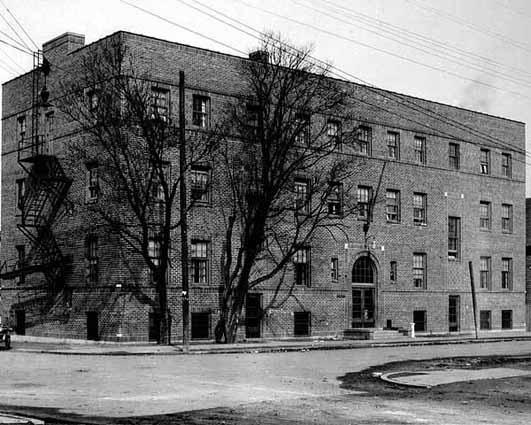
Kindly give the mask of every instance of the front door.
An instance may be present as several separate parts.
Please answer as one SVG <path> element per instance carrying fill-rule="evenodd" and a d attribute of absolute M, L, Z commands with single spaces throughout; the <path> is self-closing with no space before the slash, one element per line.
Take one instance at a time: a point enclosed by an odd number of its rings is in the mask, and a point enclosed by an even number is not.
<path fill-rule="evenodd" d="M 15 313 L 15 331 L 17 335 L 25 335 L 26 325 L 26 318 L 25 311 L 23 310 L 16 310 Z"/>
<path fill-rule="evenodd" d="M 261 338 L 261 320 L 262 316 L 261 299 L 261 294 L 249 293 L 246 300 L 246 315 L 245 320 L 246 338 Z"/>
<path fill-rule="evenodd" d="M 368 328 L 375 327 L 375 288 L 352 288 L 352 328 Z"/>
<path fill-rule="evenodd" d="M 98 314 L 97 312 L 96 312 L 88 312 L 86 313 L 87 323 L 87 339 L 90 340 L 98 340 L 99 338 Z"/>
<path fill-rule="evenodd" d="M 459 295 L 449 295 L 449 307 L 448 316 L 449 332 L 459 332 L 459 326 L 460 304 L 460 300 Z"/>
<path fill-rule="evenodd" d="M 148 316 L 148 335 L 149 341 L 155 341 L 160 342 L 160 314 L 156 312 L 150 312 Z"/>

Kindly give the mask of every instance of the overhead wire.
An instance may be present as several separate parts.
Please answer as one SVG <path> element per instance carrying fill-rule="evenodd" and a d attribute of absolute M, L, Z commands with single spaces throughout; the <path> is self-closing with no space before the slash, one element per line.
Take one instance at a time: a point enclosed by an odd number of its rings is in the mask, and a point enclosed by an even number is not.
<path fill-rule="evenodd" d="M 30 51 L 31 51 L 31 49 L 28 44 L 24 41 L 20 35 L 7 19 L 5 17 L 1 12 L 0 15 L 0 16 L 13 32 L 17 37 L 21 43 L 26 48 Z"/>
<path fill-rule="evenodd" d="M 347 8 L 335 4 L 327 0 L 321 0 L 326 6 L 326 10 L 320 9 L 308 3 L 293 0 L 294 3 L 317 12 L 350 26 L 354 27 L 351 20 L 355 20 L 375 30 L 355 26 L 364 30 L 405 46 L 418 50 L 428 55 L 437 57 L 461 66 L 466 66 L 476 71 L 504 79 L 513 83 L 531 87 L 531 73 L 513 68 L 487 58 L 478 56 L 466 51 L 418 34 L 372 18 L 367 15 L 357 13 Z M 515 75 L 515 70 L 522 74 L 522 76 Z M 487 68 L 486 63 L 490 65 L 497 68 Z M 507 71 L 499 70 L 506 67 Z M 345 13 L 349 19 L 345 19 Z"/>
<path fill-rule="evenodd" d="M 328 67 L 332 68 L 334 75 L 344 78 L 339 72 L 367 85 L 369 90 L 378 90 L 378 94 L 396 102 L 397 104 L 402 105 L 436 119 L 445 123 L 457 126 L 463 131 L 467 131 L 476 137 L 485 138 L 492 143 L 507 149 L 507 145 L 503 142 L 486 133 L 480 131 L 465 125 L 458 121 L 448 117 L 436 113 L 429 109 L 424 108 L 416 103 L 409 101 L 402 96 L 384 91 L 365 81 L 345 71 L 341 70 L 315 58 L 316 57 L 308 56 L 315 61 L 321 63 L 321 67 Z M 261 35 L 262 33 L 248 25 L 217 10 L 205 4 L 198 0 L 191 0 L 196 3 L 234 22 L 236 22 L 242 26 Z M 183 0 L 175 0 L 203 13 L 219 21 L 224 22 L 221 18 L 206 12 L 202 11 Z M 386 109 L 387 112 L 420 125 L 433 131 L 431 127 L 421 122 L 412 120 L 411 117 L 405 117 Z M 246 34 L 250 35 L 260 40 L 260 38 L 253 35 L 246 31 L 240 30 Z M 519 151 L 513 146 L 509 146 L 509 149 Z M 405 105 L 404 101 L 409 102 L 409 105 Z M 275 41 L 283 43 L 280 39 Z M 525 155 L 525 151 L 519 152 Z M 235 28 L 233 25 L 226 23 L 232 27 Z M 370 105 L 374 107 L 379 107 L 372 104 Z M 456 138 L 455 134 L 450 137 Z M 448 132 L 446 135 L 449 136 Z"/>
<path fill-rule="evenodd" d="M 1 30 L 0 29 L 0 34 L 2 35 L 17 45 L 21 48 L 26 50 L 31 53 L 31 50 L 29 49 L 18 41 L 5 32 Z"/>
<path fill-rule="evenodd" d="M 23 32 L 26 36 L 33 44 L 38 52 L 39 48 L 32 38 L 24 28 L 14 15 L 10 10 L 5 4 L 3 0 L 0 0 L 1 5 L 2 4 L 9 14 L 18 25 Z"/>
<path fill-rule="evenodd" d="M 499 32 L 493 31 L 488 28 L 474 24 L 464 19 L 443 10 L 427 5 L 424 0 L 404 0 L 435 15 L 446 19 L 459 25 L 462 25 L 475 31 L 499 40 L 505 42 L 505 43 L 529 53 L 531 46 L 527 43 L 523 43 L 505 36 Z"/>
<path fill-rule="evenodd" d="M 504 148 L 526 155 L 525 151 L 522 151 L 514 146 L 508 145 L 502 141 L 499 140 L 490 135 L 485 133 L 484 138 L 486 137 L 488 142 L 489 141 L 492 143 L 496 143 Z M 121 1 L 142 11 L 170 23 L 175 24 L 175 23 L 167 18 L 164 18 L 159 15 L 153 13 L 143 8 L 138 7 L 124 0 Z M 476 132 L 476 134 L 470 133 L 477 138 L 481 138 L 481 133 L 475 129 L 462 125 L 467 130 Z M 368 87 L 370 89 L 377 90 L 379 94 L 384 96 L 392 93 L 387 92 L 380 89 Z M 413 122 L 413 120 L 409 117 L 405 117 L 392 111 L 387 111 L 393 114 Z M 432 114 L 432 118 L 438 114 L 428 109 L 424 108 L 428 113 Z M 193 31 L 195 33 L 210 40 L 215 41 L 209 37 L 200 33 Z M 422 127 L 428 128 L 432 131 L 434 130 L 425 124 L 419 122 L 417 123 L 424 126 Z M 439 119 L 448 120 L 452 120 L 445 116 L 438 116 Z M 205 7 L 209 8 L 214 11 L 219 12 L 214 9 L 204 5 L 200 2 L 196 1 L 194 2 L 201 4 Z M 249 26 L 245 25 L 248 28 L 260 34 L 260 32 Z M 460 138 L 450 134 L 449 137 L 454 138 L 452 139 Z M 380 105 L 371 105 L 373 106 L 382 109 Z M 176 0 L 184 4 L 187 3 L 182 0 Z M 233 21 L 240 22 L 233 18 L 229 18 Z M 219 44 L 223 44 L 225 43 L 215 40 Z M 342 71 L 340 71 L 347 75 L 352 75 Z M 355 79 L 360 80 L 358 77 L 353 76 Z M 396 99 L 391 99 L 400 104 Z M 415 106 L 420 107 L 422 111 L 422 109 L 419 105 L 415 104 Z M 178 24 L 177 24 L 178 27 L 184 27 Z M 476 142 L 471 141 L 469 142 L 477 144 Z M 185 26 L 183 29 L 189 30 Z M 520 159 L 515 158 L 516 162 Z M 400 99 L 405 100 L 402 96 Z M 456 123 L 461 124 L 457 120 Z M 364 82 L 365 85 L 369 83 Z M 440 133 L 442 131 L 436 130 Z M 246 34 L 250 35 L 247 31 Z M 215 18 L 219 20 L 221 18 Z M 524 161 L 519 160 L 523 163 Z M 234 50 L 239 50 L 238 48 Z M 201 13 L 205 13 L 204 11 Z M 231 25 L 233 28 L 235 27 Z M 446 121 L 447 123 L 450 121 Z"/>

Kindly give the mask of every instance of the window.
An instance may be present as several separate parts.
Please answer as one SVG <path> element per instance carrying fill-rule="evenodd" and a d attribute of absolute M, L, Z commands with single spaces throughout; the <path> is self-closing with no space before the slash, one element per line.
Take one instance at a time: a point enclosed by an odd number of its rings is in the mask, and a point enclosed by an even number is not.
<path fill-rule="evenodd" d="M 460 149 L 459 144 L 455 143 L 449 143 L 449 152 L 448 156 L 449 162 L 449 167 L 450 169 L 459 170 L 460 166 Z"/>
<path fill-rule="evenodd" d="M 481 149 L 480 152 L 480 173 L 483 174 L 490 174 L 490 151 L 486 149 Z"/>
<path fill-rule="evenodd" d="M 86 274 L 86 279 L 87 283 L 98 283 L 98 240 L 96 236 L 87 236 L 85 243 L 85 252 Z"/>
<path fill-rule="evenodd" d="M 413 198 L 413 220 L 415 225 L 425 225 L 427 222 L 426 206 L 427 202 L 427 195 L 420 193 L 414 193 Z"/>
<path fill-rule="evenodd" d="M 414 140 L 415 162 L 419 164 L 425 164 L 426 162 L 426 140 L 424 137 L 416 136 L 415 135 Z"/>
<path fill-rule="evenodd" d="M 193 108 L 192 121 L 193 125 L 202 128 L 209 128 L 209 116 L 210 102 L 210 98 L 206 96 L 194 95 L 193 98 Z"/>
<path fill-rule="evenodd" d="M 393 132 L 387 132 L 387 136 L 386 138 L 388 149 L 388 157 L 392 159 L 397 160 L 399 159 L 399 133 Z"/>
<path fill-rule="evenodd" d="M 16 180 L 16 206 L 20 213 L 24 212 L 23 211 L 25 192 L 25 178 L 21 178 Z"/>
<path fill-rule="evenodd" d="M 491 311 L 489 310 L 481 310 L 480 313 L 480 329 L 483 330 L 490 330 L 491 328 Z"/>
<path fill-rule="evenodd" d="M 506 204 L 502 204 L 502 232 L 507 233 L 512 233 L 513 229 L 513 220 L 512 205 Z"/>
<path fill-rule="evenodd" d="M 53 138 L 53 134 L 55 129 L 55 119 L 54 112 L 52 111 L 45 114 L 45 121 L 44 130 L 45 140 L 49 141 Z"/>
<path fill-rule="evenodd" d="M 297 213 L 308 214 L 310 211 L 310 202 L 309 185 L 309 181 L 305 179 L 295 179 L 294 185 L 295 197 L 295 208 Z"/>
<path fill-rule="evenodd" d="M 17 118 L 18 124 L 18 130 L 20 137 L 21 141 L 22 140 L 25 138 L 26 128 L 26 118 L 25 116 L 21 116 Z"/>
<path fill-rule="evenodd" d="M 512 177 L 512 159 L 510 154 L 506 153 L 502 153 L 502 176 L 510 178 Z"/>
<path fill-rule="evenodd" d="M 333 147 L 337 148 L 341 148 L 341 123 L 336 120 L 328 120 L 327 125 L 326 132 L 327 130 L 328 143 Z"/>
<path fill-rule="evenodd" d="M 310 286 L 310 249 L 307 247 L 298 250 L 295 254 L 293 259 L 295 271 L 295 283 L 298 285 Z"/>
<path fill-rule="evenodd" d="M 89 112 L 94 113 L 96 110 L 98 106 L 99 101 L 98 92 L 95 90 L 91 90 L 87 92 L 87 107 L 89 111 Z"/>
<path fill-rule="evenodd" d="M 508 289 L 508 290 L 512 289 L 512 259 L 510 258 L 502 258 L 501 284 L 501 288 L 504 289 Z"/>
<path fill-rule="evenodd" d="M 155 237 L 151 237 L 148 241 L 148 255 L 150 259 L 155 266 L 159 266 L 160 262 L 161 250 L 161 243 L 159 238 Z"/>
<path fill-rule="evenodd" d="M 483 230 L 490 230 L 491 228 L 491 203 L 486 201 L 481 201 L 480 204 L 480 229 Z"/>
<path fill-rule="evenodd" d="M 390 264 L 390 272 L 389 276 L 390 282 L 394 284 L 395 283 L 397 282 L 397 262 L 395 261 L 391 261 Z"/>
<path fill-rule="evenodd" d="M 169 90 L 165 89 L 154 87 L 151 93 L 151 118 L 165 122 L 168 121 L 169 115 Z"/>
<path fill-rule="evenodd" d="M 89 202 L 94 201 L 98 198 L 99 192 L 98 163 L 90 163 L 86 165 L 87 170 L 86 171 L 86 201 Z"/>
<path fill-rule="evenodd" d="M 308 115 L 298 113 L 295 117 L 295 143 L 299 145 L 308 146 L 310 143 L 310 118 Z"/>
<path fill-rule="evenodd" d="M 386 215 L 388 223 L 398 223 L 400 220 L 400 192 L 396 190 L 386 190 Z"/>
<path fill-rule="evenodd" d="M 17 253 L 17 268 L 20 269 L 24 268 L 26 259 L 25 249 L 25 245 L 17 245 L 15 246 Z"/>
<path fill-rule="evenodd" d="M 512 310 L 502 310 L 501 313 L 501 328 L 504 329 L 511 329 L 513 328 L 512 317 Z"/>
<path fill-rule="evenodd" d="M 413 318 L 414 328 L 415 332 L 426 332 L 427 330 L 427 312 L 424 310 L 416 310 L 414 311 L 413 312 Z"/>
<path fill-rule="evenodd" d="M 310 327 L 311 319 L 310 321 L 311 316 L 310 312 L 294 312 L 294 336 L 310 336 Z"/>
<path fill-rule="evenodd" d="M 210 203 L 210 170 L 208 167 L 196 166 L 192 166 L 191 173 L 191 197 L 193 201 L 200 203 Z"/>
<path fill-rule="evenodd" d="M 460 243 L 461 245 L 460 236 L 460 217 L 448 217 L 448 260 L 455 260 L 459 259 L 460 255 Z"/>
<path fill-rule="evenodd" d="M 480 288 L 483 289 L 490 289 L 491 287 L 491 258 L 489 257 L 480 257 Z"/>
<path fill-rule="evenodd" d="M 340 216 L 342 213 L 343 188 L 342 183 L 336 182 L 331 182 L 330 193 L 328 196 L 327 203 L 328 214 L 331 215 Z"/>
<path fill-rule="evenodd" d="M 247 122 L 248 138 L 255 140 L 258 135 L 259 126 L 260 106 L 253 104 L 247 104 Z"/>
<path fill-rule="evenodd" d="M 359 153 L 365 155 L 371 155 L 372 139 L 372 128 L 367 126 L 359 126 L 358 131 L 358 139 Z"/>
<path fill-rule="evenodd" d="M 371 219 L 370 214 L 371 216 L 370 205 L 372 193 L 372 188 L 364 186 L 358 186 L 357 192 L 358 212 L 358 217 L 365 219 Z"/>
<path fill-rule="evenodd" d="M 191 281 L 194 283 L 203 284 L 208 282 L 208 252 L 209 242 L 205 241 L 196 241 L 191 242 Z"/>
<path fill-rule="evenodd" d="M 414 253 L 413 258 L 413 273 L 414 287 L 420 289 L 426 289 L 426 254 L 422 253 Z"/>
<path fill-rule="evenodd" d="M 339 275 L 339 267 L 338 258 L 336 257 L 332 257 L 330 261 L 330 263 L 331 277 L 332 281 L 338 281 Z"/>

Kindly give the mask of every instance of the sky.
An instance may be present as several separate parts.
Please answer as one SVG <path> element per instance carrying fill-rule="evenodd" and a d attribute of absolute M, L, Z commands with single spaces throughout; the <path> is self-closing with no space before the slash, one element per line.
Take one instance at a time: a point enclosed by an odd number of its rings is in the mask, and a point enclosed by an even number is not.
<path fill-rule="evenodd" d="M 296 46 L 313 46 L 314 57 L 331 62 L 342 78 L 370 84 L 377 87 L 521 121 L 531 124 L 531 2 L 526 0 L 268 0 L 70 0 L 0 0 L 0 40 L 17 45 L 9 36 L 21 44 L 13 28 L 32 50 L 66 31 L 84 34 L 88 44 L 120 29 L 232 54 L 244 55 L 258 45 L 255 31 L 277 32 Z M 31 70 L 33 57 L 0 41 L 0 83 L 5 82 L 24 72 Z M 526 186 L 526 195 L 531 197 L 531 183 L 529 177 Z M 233 28 L 220 20 L 235 19 L 245 25 L 232 21 Z M 531 138 L 526 134 L 527 148 L 531 153 Z M 531 167 L 527 165 L 527 175 L 531 177 Z"/>

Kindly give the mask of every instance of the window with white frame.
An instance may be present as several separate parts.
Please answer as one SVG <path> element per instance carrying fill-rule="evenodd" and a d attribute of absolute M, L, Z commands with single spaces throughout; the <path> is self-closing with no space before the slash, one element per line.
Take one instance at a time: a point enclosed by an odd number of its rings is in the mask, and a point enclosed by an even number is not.
<path fill-rule="evenodd" d="M 513 177 L 512 176 L 512 159 L 511 154 L 506 153 L 502 153 L 502 165 L 501 163 L 502 169 L 502 176 L 509 178 Z"/>
<path fill-rule="evenodd" d="M 458 217 L 448 217 L 448 260 L 458 260 L 460 256 L 461 237 L 460 218 Z"/>
<path fill-rule="evenodd" d="M 427 195 L 423 193 L 413 193 L 413 220 L 415 225 L 425 225 L 427 222 L 427 216 L 426 212 L 427 208 Z"/>
<path fill-rule="evenodd" d="M 342 214 L 343 187 L 341 182 L 331 182 L 330 185 L 330 192 L 327 199 L 327 207 L 329 215 L 338 216 Z"/>
<path fill-rule="evenodd" d="M 306 179 L 295 179 L 294 183 L 295 201 L 295 208 L 297 213 L 302 214 L 308 214 L 310 211 L 310 204 L 309 181 Z"/>
<path fill-rule="evenodd" d="M 490 150 L 486 149 L 481 149 L 480 152 L 480 173 L 486 175 L 490 174 Z"/>
<path fill-rule="evenodd" d="M 337 148 L 341 148 L 341 123 L 336 120 L 328 120 L 327 125 L 326 131 L 327 131 L 328 142 L 331 147 Z"/>
<path fill-rule="evenodd" d="M 148 241 L 148 254 L 149 258 L 154 265 L 158 267 L 160 265 L 161 251 L 161 242 L 159 237 L 150 237 Z"/>
<path fill-rule="evenodd" d="M 358 186 L 357 191 L 357 197 L 358 217 L 365 219 L 371 219 L 370 215 L 371 213 L 370 209 L 370 205 L 372 193 L 372 188 L 367 186 Z"/>
<path fill-rule="evenodd" d="M 210 103 L 210 99 L 208 96 L 198 95 L 194 95 L 193 98 L 192 121 L 192 125 L 202 128 L 209 128 Z"/>
<path fill-rule="evenodd" d="M 460 148 L 459 144 L 451 142 L 449 144 L 448 158 L 449 162 L 449 168 L 455 170 L 459 170 L 460 166 Z"/>
<path fill-rule="evenodd" d="M 210 202 L 210 169 L 205 166 L 192 166 L 191 173 L 191 197 L 193 201 L 201 203 L 206 203 Z"/>
<path fill-rule="evenodd" d="M 400 191 L 396 190 L 386 190 L 386 217 L 388 223 L 400 223 Z"/>
<path fill-rule="evenodd" d="M 426 138 L 419 136 L 414 136 L 414 142 L 415 162 L 418 164 L 425 164 L 426 162 Z"/>
<path fill-rule="evenodd" d="M 392 261 L 390 262 L 389 277 L 390 283 L 394 283 L 393 284 L 397 282 L 397 263 L 396 261 Z"/>
<path fill-rule="evenodd" d="M 86 164 L 86 198 L 85 196 L 87 202 L 92 202 L 98 199 L 100 189 L 99 184 L 98 165 L 95 161 L 90 163 Z"/>
<path fill-rule="evenodd" d="M 98 252 L 98 238 L 93 235 L 88 235 L 85 240 L 85 252 L 86 274 L 86 279 L 87 283 L 93 284 L 98 282 L 98 267 L 99 263 Z"/>
<path fill-rule="evenodd" d="M 295 142 L 297 145 L 308 146 L 310 143 L 310 118 L 307 114 L 299 113 L 295 117 Z"/>
<path fill-rule="evenodd" d="M 331 280 L 334 281 L 338 281 L 339 277 L 339 261 L 337 257 L 332 257 L 330 260 L 330 264 Z"/>
<path fill-rule="evenodd" d="M 502 223 L 502 232 L 507 233 L 512 233 L 513 229 L 513 216 L 512 205 L 508 204 L 502 204 L 502 215 L 501 219 Z"/>
<path fill-rule="evenodd" d="M 491 203 L 486 201 L 480 201 L 480 229 L 483 230 L 490 230 L 491 228 Z"/>
<path fill-rule="evenodd" d="M 388 131 L 387 134 L 386 139 L 388 150 L 388 157 L 391 159 L 398 160 L 399 158 L 399 148 L 400 150 L 399 143 L 399 133 L 396 132 L 392 132 Z"/>
<path fill-rule="evenodd" d="M 297 250 L 293 258 L 295 278 L 295 284 L 297 285 L 310 286 L 310 247 L 304 247 Z"/>
<path fill-rule="evenodd" d="M 483 256 L 480 259 L 480 289 L 491 289 L 491 257 Z"/>
<path fill-rule="evenodd" d="M 426 289 L 426 253 L 413 253 L 413 279 L 414 287 L 418 289 Z"/>
<path fill-rule="evenodd" d="M 357 139 L 358 143 L 359 153 L 363 155 L 370 155 L 372 146 L 372 128 L 368 126 L 362 126 L 364 125 L 358 127 L 358 135 Z"/>
<path fill-rule="evenodd" d="M 191 268 L 191 280 L 193 283 L 202 284 L 208 283 L 209 254 L 209 242 L 207 241 L 193 240 L 191 244 L 190 262 Z"/>
<path fill-rule="evenodd" d="M 502 258 L 501 282 L 501 288 L 504 289 L 508 289 L 508 290 L 512 289 L 512 258 Z"/>
<path fill-rule="evenodd" d="M 25 192 L 25 188 L 26 180 L 25 178 L 21 178 L 16 180 L 16 205 L 17 209 L 21 214 L 23 211 Z"/>
<path fill-rule="evenodd" d="M 151 118 L 165 122 L 169 119 L 169 90 L 157 87 L 153 87 L 151 94 Z"/>

